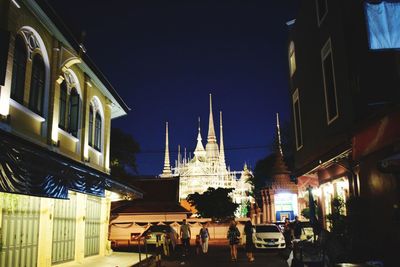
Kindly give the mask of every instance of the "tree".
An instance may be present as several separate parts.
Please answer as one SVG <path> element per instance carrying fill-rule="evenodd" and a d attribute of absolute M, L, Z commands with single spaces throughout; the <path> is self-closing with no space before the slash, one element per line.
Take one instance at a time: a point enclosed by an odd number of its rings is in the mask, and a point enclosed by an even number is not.
<path fill-rule="evenodd" d="M 267 182 L 271 179 L 271 172 L 274 162 L 275 158 L 275 154 L 271 154 L 261 160 L 257 161 L 254 171 L 254 177 L 252 180 L 252 184 L 254 187 L 254 197 L 259 205 L 260 206 L 262 205 L 260 196 L 260 190 L 265 187 Z"/>
<path fill-rule="evenodd" d="M 127 170 L 131 170 L 131 172 L 137 173 L 136 155 L 140 150 L 139 145 L 130 134 L 124 133 L 121 129 L 117 128 L 111 128 L 110 161 L 111 174 L 119 176 L 118 175 L 126 176 Z"/>
<path fill-rule="evenodd" d="M 254 171 L 254 178 L 252 184 L 254 187 L 254 196 L 259 205 L 261 205 L 261 201 L 260 190 L 264 187 L 271 182 L 272 176 L 271 172 L 275 162 L 275 155 L 277 147 L 278 141 L 278 137 L 276 133 L 274 137 L 269 145 L 269 149 L 273 152 L 269 154 L 264 158 L 257 161 Z M 294 166 L 294 156 L 293 130 L 292 125 L 290 121 L 285 121 L 280 127 L 281 145 L 285 163 L 288 165 L 289 170 L 293 170 Z M 292 181 L 295 179 L 291 177 Z"/>
<path fill-rule="evenodd" d="M 206 218 L 211 218 L 214 220 L 226 220 L 234 217 L 235 212 L 239 206 L 239 204 L 234 203 L 232 199 L 229 195 L 233 190 L 233 188 L 219 188 L 215 189 L 210 187 L 208 190 L 201 194 L 197 193 L 191 194 L 188 195 L 187 200 L 191 205 L 195 207 L 201 217 Z"/>

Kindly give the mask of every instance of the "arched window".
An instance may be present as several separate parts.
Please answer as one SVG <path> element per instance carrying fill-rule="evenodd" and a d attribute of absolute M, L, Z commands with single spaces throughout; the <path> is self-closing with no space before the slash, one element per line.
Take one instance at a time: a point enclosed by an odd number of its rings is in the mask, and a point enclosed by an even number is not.
<path fill-rule="evenodd" d="M 98 151 L 101 152 L 103 143 L 103 122 L 104 116 L 103 109 L 101 103 L 97 97 L 94 97 L 90 104 L 89 113 L 89 145 Z"/>
<path fill-rule="evenodd" d="M 71 91 L 69 99 L 69 120 L 68 125 L 69 131 L 73 136 L 77 137 L 78 132 L 79 112 L 79 94 L 78 94 L 76 89 L 74 87 Z"/>
<path fill-rule="evenodd" d="M 24 41 L 20 35 L 16 36 L 15 44 L 13 62 L 13 70 L 11 88 L 11 98 L 20 103 L 23 104 L 24 93 L 25 77 L 26 68 L 27 54 L 27 49 Z"/>
<path fill-rule="evenodd" d="M 80 96 L 79 83 L 77 78 L 75 74 L 70 70 L 64 71 L 64 79 L 60 85 L 60 93 L 59 116 L 59 127 L 65 131 L 78 138 L 78 132 L 80 128 L 80 107 L 81 109 L 80 101 L 81 103 Z"/>
<path fill-rule="evenodd" d="M 89 145 L 92 146 L 93 146 L 93 128 L 94 116 L 94 112 L 93 105 L 90 105 L 89 114 Z"/>
<path fill-rule="evenodd" d="M 95 138 L 94 136 L 95 142 L 94 147 L 99 151 L 101 151 L 101 137 L 102 121 L 101 117 L 99 113 L 96 113 L 95 124 Z"/>
<path fill-rule="evenodd" d="M 291 41 L 289 47 L 289 64 L 290 72 L 290 76 L 294 76 L 293 75 L 296 70 L 296 64 L 295 53 L 295 49 L 293 41 Z"/>
<path fill-rule="evenodd" d="M 60 94 L 59 113 L 59 128 L 65 130 L 67 129 L 66 118 L 67 99 L 67 86 L 65 80 L 61 83 L 60 88 Z"/>
<path fill-rule="evenodd" d="M 43 113 L 44 92 L 45 80 L 45 66 L 42 58 L 40 54 L 35 54 L 33 60 L 32 65 L 32 69 L 31 86 L 30 91 L 29 108 L 37 114 L 42 115 Z"/>

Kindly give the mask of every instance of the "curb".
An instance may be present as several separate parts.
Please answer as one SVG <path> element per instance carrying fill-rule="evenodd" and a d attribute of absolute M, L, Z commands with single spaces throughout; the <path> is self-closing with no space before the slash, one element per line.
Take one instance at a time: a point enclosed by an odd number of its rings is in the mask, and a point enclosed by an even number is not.
<path fill-rule="evenodd" d="M 129 267 L 155 267 L 156 265 L 155 256 L 153 255 L 151 256 L 146 259 L 131 266 Z"/>

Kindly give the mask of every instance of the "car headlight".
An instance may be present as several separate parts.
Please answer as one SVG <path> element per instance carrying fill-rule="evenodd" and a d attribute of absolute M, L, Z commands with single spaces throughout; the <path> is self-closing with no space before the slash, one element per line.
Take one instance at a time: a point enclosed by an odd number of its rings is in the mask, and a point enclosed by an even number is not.
<path fill-rule="evenodd" d="M 257 241 L 262 241 L 262 238 L 258 237 L 256 237 Z"/>
<path fill-rule="evenodd" d="M 286 241 L 285 240 L 283 236 L 281 236 L 279 240 L 282 242 Z"/>

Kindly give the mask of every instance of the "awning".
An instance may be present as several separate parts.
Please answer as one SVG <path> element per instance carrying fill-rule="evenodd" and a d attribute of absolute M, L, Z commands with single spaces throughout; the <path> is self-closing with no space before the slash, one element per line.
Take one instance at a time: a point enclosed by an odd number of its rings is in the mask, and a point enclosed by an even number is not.
<path fill-rule="evenodd" d="M 68 198 L 68 190 L 101 197 L 105 196 L 105 189 L 109 190 L 112 189 L 117 191 L 117 193 L 132 194 L 141 197 L 142 193 L 131 187 L 115 181 L 108 175 L 83 164 L 68 158 L 58 153 L 49 150 L 45 147 L 29 142 L 21 138 L 0 130 L 0 191 L 3 192 L 64 199 Z"/>

